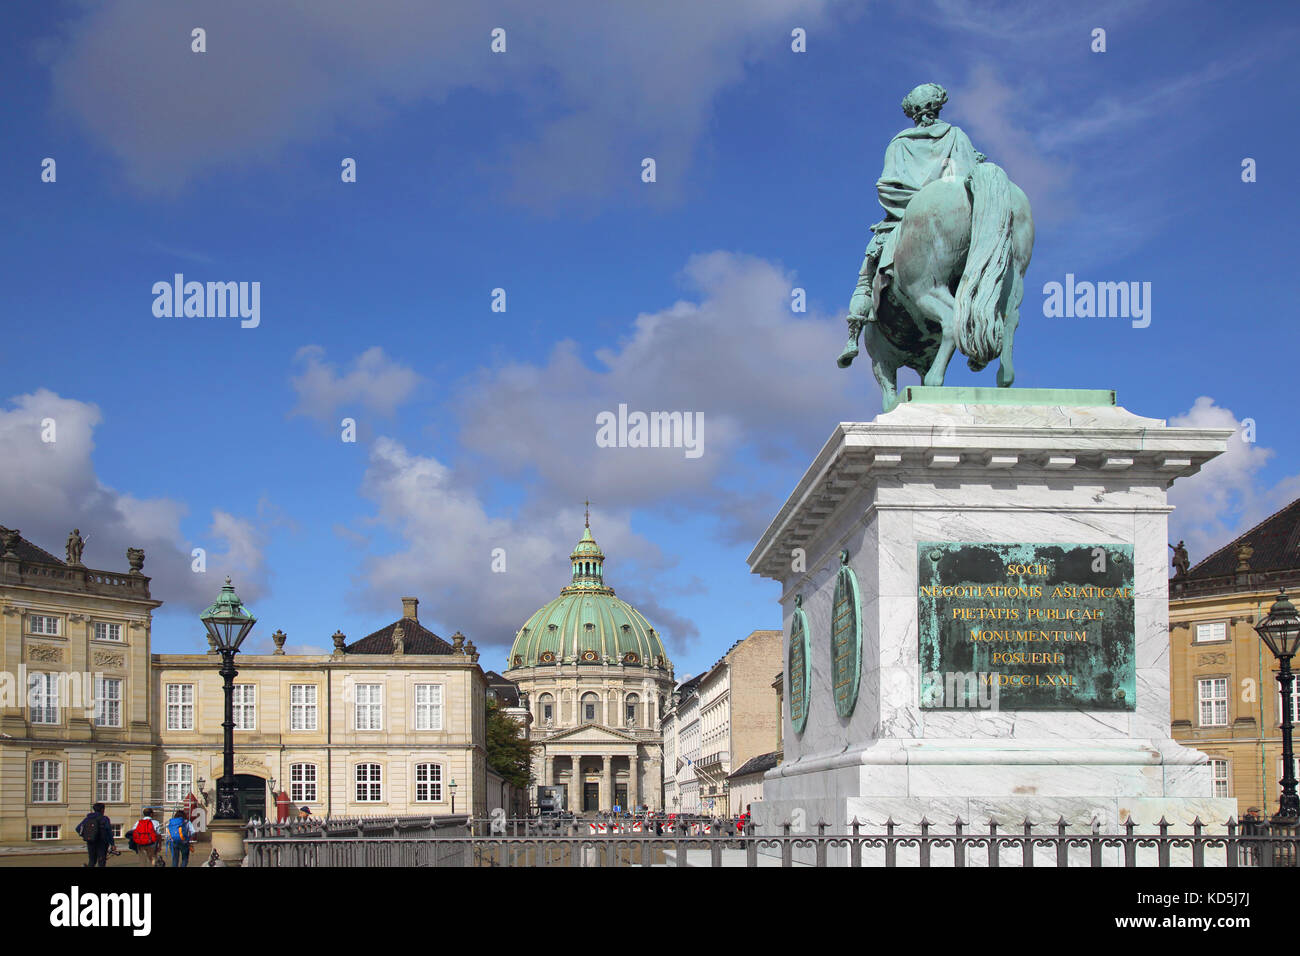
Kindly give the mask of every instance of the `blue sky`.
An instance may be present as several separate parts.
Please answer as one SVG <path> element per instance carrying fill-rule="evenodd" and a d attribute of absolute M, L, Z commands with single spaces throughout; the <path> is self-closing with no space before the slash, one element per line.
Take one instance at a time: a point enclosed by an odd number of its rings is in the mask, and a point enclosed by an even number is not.
<path fill-rule="evenodd" d="M 663 631 L 680 676 L 697 672 L 752 629 L 779 626 L 776 585 L 749 575 L 743 558 L 838 421 L 871 419 L 880 399 L 864 361 L 845 372 L 833 366 L 868 227 L 881 216 L 873 188 L 888 139 L 907 124 L 898 103 L 920 81 L 945 85 L 950 119 L 1027 191 L 1038 228 L 1017 346 L 1018 386 L 1113 387 L 1129 410 L 1179 423 L 1252 427 L 1253 436 L 1174 491 L 1174 534 L 1188 539 L 1194 561 L 1300 493 L 1300 457 L 1295 446 L 1294 175 L 1297 14 L 1293 5 L 1184 3 L 859 4 L 809 0 L 656 4 L 347 2 L 134 2 L 14 4 L 0 46 L 5 91 L 0 158 L 6 317 L 0 427 L 0 521 L 57 553 L 71 526 L 89 535 L 87 563 L 120 569 L 127 545 L 144 546 L 156 596 L 155 651 L 203 647 L 197 615 L 229 572 L 259 618 L 254 650 L 283 628 L 292 648 L 326 648 L 335 629 L 357 638 L 397 617 L 403 593 L 421 597 L 421 621 L 443 635 L 461 629 L 499 670 L 516 627 L 564 584 L 586 497 L 611 584 Z M 1043 284 L 1065 277 L 1152 283 L 1152 323 L 1043 317 Z M 151 287 L 178 272 L 193 280 L 261 282 L 260 326 L 219 318 L 155 318 Z M 704 451 L 597 448 L 595 415 L 618 408 L 703 412 Z M 953 362 L 949 384 L 993 383 Z M 40 443 L 39 421 L 55 418 L 59 440 Z M 357 160 L 357 183 L 339 181 L 343 157 Z M 808 312 L 790 311 L 793 287 L 806 289 Z M 342 418 L 357 420 L 358 441 L 340 441 Z M 191 52 L 192 28 L 206 29 L 207 53 Z M 57 161 L 57 182 L 41 182 L 43 158 Z M 643 158 L 655 158 L 657 182 L 641 182 Z M 207 550 L 206 573 L 190 570 L 196 547 Z M 494 288 L 506 289 L 506 313 L 491 311 Z M 807 52 L 790 49 L 793 29 L 806 30 Z M 505 549 L 506 573 L 492 572 L 492 549 Z M 506 53 L 489 49 L 496 27 L 506 30 Z M 1106 30 L 1106 52 L 1091 52 L 1093 29 Z M 1257 182 L 1242 182 L 1243 159 L 1256 160 Z"/>

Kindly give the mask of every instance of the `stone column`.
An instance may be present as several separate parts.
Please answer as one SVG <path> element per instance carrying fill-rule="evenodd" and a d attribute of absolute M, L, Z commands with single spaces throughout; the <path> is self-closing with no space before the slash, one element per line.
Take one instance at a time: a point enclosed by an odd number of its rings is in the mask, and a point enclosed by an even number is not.
<path fill-rule="evenodd" d="M 629 758 L 628 783 L 628 795 L 627 799 L 629 808 L 635 809 L 639 803 L 639 788 L 638 771 L 639 758 L 638 754 L 634 752 Z"/>
<path fill-rule="evenodd" d="M 582 784 L 580 770 L 580 756 L 576 754 L 571 757 L 571 772 L 569 786 L 569 811 L 575 813 L 580 813 L 582 809 Z"/>
<path fill-rule="evenodd" d="M 549 786 L 553 786 L 555 777 L 554 770 L 554 757 L 549 753 L 544 750 L 543 754 L 544 770 L 543 775 L 544 785 Z"/>
<path fill-rule="evenodd" d="M 612 773 L 612 761 L 609 755 L 602 755 L 600 759 L 602 760 L 599 790 L 599 809 L 604 810 L 612 808 L 613 802 Z"/>

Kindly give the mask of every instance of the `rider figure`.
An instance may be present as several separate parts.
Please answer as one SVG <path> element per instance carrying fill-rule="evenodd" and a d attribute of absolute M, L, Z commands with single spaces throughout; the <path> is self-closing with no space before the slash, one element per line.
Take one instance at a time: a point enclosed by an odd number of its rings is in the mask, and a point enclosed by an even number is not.
<path fill-rule="evenodd" d="M 964 181 L 976 164 L 985 160 L 961 129 L 939 120 L 939 114 L 947 99 L 946 91 L 937 84 L 927 83 L 914 88 L 902 101 L 902 110 L 914 123 L 914 127 L 898 133 L 887 148 L 883 172 L 877 183 L 879 201 L 885 210 L 885 218 L 871 227 L 873 237 L 867 248 L 847 319 L 850 339 L 839 359 L 840 366 L 847 366 L 858 353 L 858 340 L 865 322 L 876 321 L 879 308 L 879 291 L 875 287 L 875 277 L 880 273 L 882 289 L 892 273 L 895 240 L 894 231 L 913 196 L 925 186 L 937 180 Z"/>

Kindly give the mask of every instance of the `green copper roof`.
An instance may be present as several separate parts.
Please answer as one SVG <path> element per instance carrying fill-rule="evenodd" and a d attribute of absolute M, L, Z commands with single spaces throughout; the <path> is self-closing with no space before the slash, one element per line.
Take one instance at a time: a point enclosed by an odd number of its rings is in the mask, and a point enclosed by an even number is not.
<path fill-rule="evenodd" d="M 548 666 L 560 663 L 599 664 L 614 663 L 667 668 L 668 662 L 660 637 L 644 616 L 632 606 L 617 598 L 614 591 L 603 582 L 603 556 L 588 527 L 571 554 L 572 579 L 558 597 L 533 614 L 517 634 L 507 662 L 507 669 L 537 665 Z"/>

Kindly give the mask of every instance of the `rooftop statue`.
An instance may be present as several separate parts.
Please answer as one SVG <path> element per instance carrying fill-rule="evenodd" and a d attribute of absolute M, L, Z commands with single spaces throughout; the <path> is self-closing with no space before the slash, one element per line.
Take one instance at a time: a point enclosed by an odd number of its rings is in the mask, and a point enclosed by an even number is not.
<path fill-rule="evenodd" d="M 858 339 L 862 337 L 881 389 L 884 412 L 897 405 L 897 370 L 903 366 L 917 370 L 926 386 L 940 386 L 956 349 L 967 355 L 969 367 L 976 372 L 998 358 L 997 386 L 1009 387 L 1014 379 L 1012 348 L 1023 292 L 1023 278 L 1032 254 L 1034 230 L 1028 199 L 999 166 L 987 161 L 962 130 L 938 119 L 948 94 L 940 85 L 929 83 L 914 88 L 901 103 L 904 113 L 915 123 L 890 141 L 877 189 L 886 217 L 874 226 L 847 317 L 850 338 L 837 363 L 846 368 L 858 354 Z"/>

